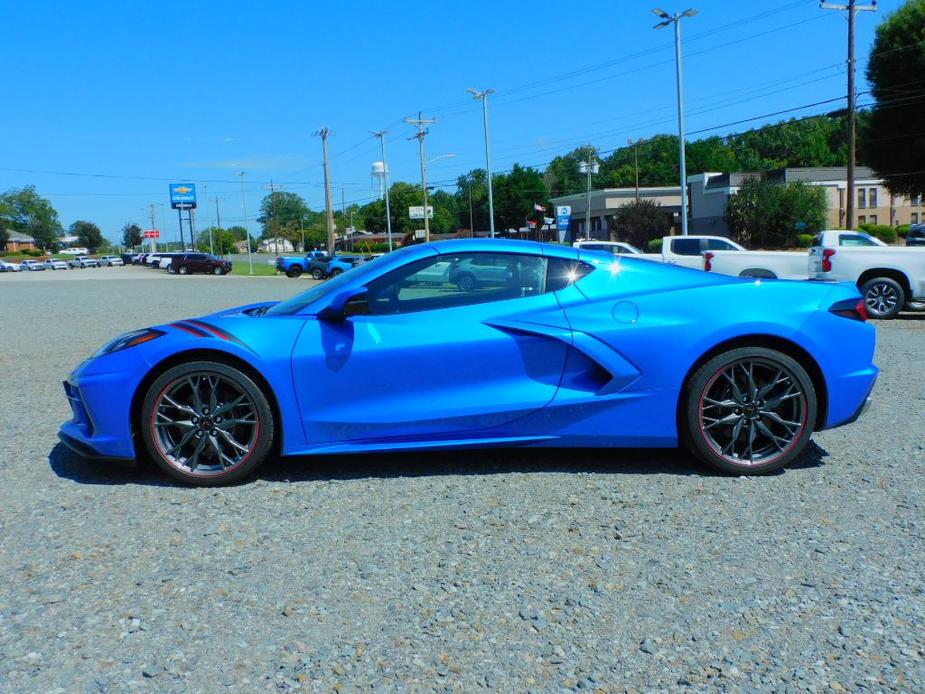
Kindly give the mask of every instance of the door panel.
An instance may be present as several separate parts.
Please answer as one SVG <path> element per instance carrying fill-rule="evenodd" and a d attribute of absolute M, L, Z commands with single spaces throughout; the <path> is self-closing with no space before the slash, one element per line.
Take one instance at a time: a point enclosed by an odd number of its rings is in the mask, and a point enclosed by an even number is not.
<path fill-rule="evenodd" d="M 415 313 L 354 316 L 342 322 L 308 321 L 297 342 L 293 356 L 293 376 L 307 441 L 312 444 L 380 439 L 437 439 L 509 423 L 541 409 L 554 398 L 565 364 L 570 340 L 567 322 L 553 293 Z M 559 329 L 546 331 L 512 330 L 507 322 L 493 327 L 489 322 L 518 321 Z"/>

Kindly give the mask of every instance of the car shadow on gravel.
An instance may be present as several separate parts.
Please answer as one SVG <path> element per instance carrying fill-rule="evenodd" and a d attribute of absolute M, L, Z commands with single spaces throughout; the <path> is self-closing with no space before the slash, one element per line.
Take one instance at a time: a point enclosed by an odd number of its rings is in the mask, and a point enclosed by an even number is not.
<path fill-rule="evenodd" d="M 257 472 L 257 479 L 276 482 L 307 482 L 311 481 L 455 475 L 485 475 L 519 473 L 656 474 L 709 477 L 722 475 L 701 463 L 688 453 L 677 449 L 537 448 L 507 448 L 347 455 L 304 456 L 270 461 Z M 134 467 L 83 458 L 59 443 L 49 453 L 49 464 L 58 476 L 83 484 L 113 485 L 126 484 L 142 484 L 156 486 L 183 486 L 169 479 L 152 465 L 142 464 Z M 776 474 L 821 466 L 828 453 L 812 441 L 801 459 Z"/>

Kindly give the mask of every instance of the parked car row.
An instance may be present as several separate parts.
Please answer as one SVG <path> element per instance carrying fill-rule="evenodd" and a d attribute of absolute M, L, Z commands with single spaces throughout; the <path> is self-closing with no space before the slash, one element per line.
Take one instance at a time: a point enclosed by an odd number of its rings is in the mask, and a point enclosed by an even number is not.
<path fill-rule="evenodd" d="M 12 263 L 0 259 L 0 272 L 10 272 L 77 269 L 106 266 L 111 267 L 124 265 L 122 258 L 118 256 L 103 256 L 96 258 L 86 255 L 79 255 L 69 260 L 50 258 L 44 260 L 28 259 L 22 260 L 18 263 Z"/>
<path fill-rule="evenodd" d="M 222 275 L 230 273 L 232 269 L 232 262 L 207 253 L 188 251 L 182 252 L 142 253 L 132 257 L 131 261 L 132 265 L 140 265 L 155 269 L 163 269 L 172 274 L 186 275 L 199 272 L 217 275 Z"/>
<path fill-rule="evenodd" d="M 276 269 L 291 278 L 297 278 L 304 274 L 309 274 L 313 279 L 320 280 L 336 276 L 352 268 L 363 264 L 372 260 L 382 254 L 375 254 L 367 256 L 361 255 L 339 255 L 329 256 L 321 251 L 310 251 L 303 257 L 276 257 Z"/>

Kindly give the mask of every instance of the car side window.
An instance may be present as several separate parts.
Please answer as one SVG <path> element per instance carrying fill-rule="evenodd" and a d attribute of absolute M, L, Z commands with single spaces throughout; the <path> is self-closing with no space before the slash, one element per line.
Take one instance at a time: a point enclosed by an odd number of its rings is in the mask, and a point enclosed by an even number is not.
<path fill-rule="evenodd" d="M 691 256 L 699 255 L 701 251 L 700 239 L 684 238 L 677 238 L 672 240 L 671 245 L 672 252 L 678 255 Z"/>
<path fill-rule="evenodd" d="M 541 256 L 495 253 L 464 253 L 434 256 L 405 266 L 374 280 L 367 285 L 370 314 L 396 314 L 465 306 L 538 295 L 546 292 L 547 259 Z"/>
<path fill-rule="evenodd" d="M 547 292 L 557 291 L 567 287 L 581 279 L 594 270 L 593 266 L 587 263 L 559 258 L 549 258 L 547 262 L 546 284 L 545 288 Z"/>
<path fill-rule="evenodd" d="M 734 246 L 727 241 L 720 239 L 707 239 L 706 244 L 706 250 L 714 250 L 723 251 L 736 250 Z"/>
<path fill-rule="evenodd" d="M 876 244 L 866 237 L 858 235 L 841 235 L 839 239 L 839 246 L 875 246 Z"/>

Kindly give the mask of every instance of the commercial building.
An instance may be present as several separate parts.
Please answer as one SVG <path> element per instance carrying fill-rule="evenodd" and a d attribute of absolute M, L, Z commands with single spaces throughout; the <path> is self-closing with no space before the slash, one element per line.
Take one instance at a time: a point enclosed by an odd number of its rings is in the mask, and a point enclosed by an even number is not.
<path fill-rule="evenodd" d="M 8 238 L 5 250 L 10 253 L 17 253 L 26 250 L 30 250 L 36 247 L 34 238 L 25 234 L 7 229 Z"/>
<path fill-rule="evenodd" d="M 729 235 L 724 216 L 727 200 L 749 179 L 760 178 L 783 183 L 799 181 L 824 188 L 827 203 L 826 226 L 830 228 L 846 227 L 847 180 L 846 167 L 793 167 L 767 172 L 707 172 L 688 176 L 689 220 L 689 234 Z M 925 206 L 920 196 L 910 197 L 891 194 L 882 181 L 869 167 L 857 167 L 854 186 L 856 225 L 867 223 L 891 225 L 925 223 Z M 618 209 L 636 199 L 636 188 L 612 188 L 591 191 L 591 212 L 590 235 L 584 232 L 587 194 L 583 193 L 551 198 L 552 205 L 568 205 L 572 207 L 570 230 L 572 237 L 609 238 L 611 234 L 620 235 L 614 218 Z M 666 233 L 677 233 L 679 226 L 680 202 L 680 187 L 640 187 L 639 199 L 652 200 L 662 206 L 666 213 Z"/>

